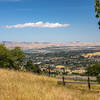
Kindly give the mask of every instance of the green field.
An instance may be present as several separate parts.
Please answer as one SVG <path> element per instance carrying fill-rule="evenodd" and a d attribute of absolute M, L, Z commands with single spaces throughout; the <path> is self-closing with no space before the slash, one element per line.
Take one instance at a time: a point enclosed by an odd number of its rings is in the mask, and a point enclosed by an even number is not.
<path fill-rule="evenodd" d="M 76 85 L 66 84 L 66 86 L 58 85 L 57 84 L 57 79 L 48 77 L 46 76 L 35 75 L 35 74 L 24 72 L 19 72 L 10 70 L 0 69 L 0 100 L 100 100 L 100 85 L 92 85 L 92 89 L 89 91 L 87 87 L 87 85 Z"/>

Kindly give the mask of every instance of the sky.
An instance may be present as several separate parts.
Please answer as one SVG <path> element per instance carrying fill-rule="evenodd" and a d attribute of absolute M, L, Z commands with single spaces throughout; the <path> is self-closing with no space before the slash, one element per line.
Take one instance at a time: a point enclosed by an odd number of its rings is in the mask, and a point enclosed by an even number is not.
<path fill-rule="evenodd" d="M 75 41 L 88 42 L 100 42 L 100 30 L 98 29 L 97 20 L 95 17 L 94 4 L 94 0 L 0 0 L 0 41 L 15 41 L 24 42 L 22 41 L 29 42 L 71 42 Z"/>

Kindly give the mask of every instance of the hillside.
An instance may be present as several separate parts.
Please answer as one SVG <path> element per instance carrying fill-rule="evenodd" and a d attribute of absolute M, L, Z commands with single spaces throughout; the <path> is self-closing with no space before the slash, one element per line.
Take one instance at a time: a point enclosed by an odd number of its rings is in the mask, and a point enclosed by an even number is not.
<path fill-rule="evenodd" d="M 58 43 L 54 43 L 50 42 L 52 43 L 48 42 L 20 42 L 6 41 L 0 41 L 0 44 L 6 44 L 4 45 L 8 48 L 13 48 L 17 46 L 25 50 L 28 49 L 37 49 L 51 47 L 65 47 L 63 46 L 68 47 L 68 46 L 71 47 L 69 46 L 74 47 L 96 47 L 94 46 L 100 47 L 100 42 L 72 42 Z"/>
<path fill-rule="evenodd" d="M 44 76 L 35 75 L 31 73 L 17 72 L 9 70 L 1 69 L 0 70 L 0 100 L 100 100 L 100 85 L 92 86 L 92 90 L 90 92 L 87 88 L 87 85 L 68 85 L 68 83 L 65 87 L 57 85 L 57 80 L 55 78 L 51 78 Z"/>
<path fill-rule="evenodd" d="M 100 52 L 96 52 L 94 53 L 89 53 L 85 55 L 82 56 L 86 57 L 90 57 L 95 56 L 100 56 Z"/>

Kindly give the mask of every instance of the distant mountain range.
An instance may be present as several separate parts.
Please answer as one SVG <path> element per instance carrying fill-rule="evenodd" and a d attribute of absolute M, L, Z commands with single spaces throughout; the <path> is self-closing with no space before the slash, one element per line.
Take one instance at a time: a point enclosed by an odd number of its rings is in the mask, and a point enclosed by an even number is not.
<path fill-rule="evenodd" d="M 66 46 L 79 47 L 85 47 L 83 46 L 87 47 L 100 46 L 100 42 L 71 42 L 61 43 L 57 43 L 43 42 L 19 42 L 5 41 L 1 41 L 0 44 L 5 44 L 6 47 L 9 48 L 19 47 L 25 50 L 28 49 L 37 49 L 41 48 L 54 47 L 61 47 Z"/>

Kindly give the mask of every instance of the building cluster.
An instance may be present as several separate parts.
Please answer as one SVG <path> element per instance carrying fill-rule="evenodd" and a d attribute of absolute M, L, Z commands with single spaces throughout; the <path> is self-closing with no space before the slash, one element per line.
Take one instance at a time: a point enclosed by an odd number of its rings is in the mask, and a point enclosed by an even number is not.
<path fill-rule="evenodd" d="M 48 72 L 50 71 L 52 73 L 57 73 L 62 74 L 60 73 L 71 74 L 83 74 L 87 71 L 86 70 L 85 71 L 86 67 L 91 66 L 97 63 L 100 63 L 100 56 L 93 56 L 90 58 L 89 56 L 88 58 L 81 55 L 86 52 L 88 51 L 74 51 L 72 52 L 67 52 L 69 53 L 65 52 L 51 53 L 31 53 L 27 54 L 27 58 L 32 60 L 34 64 L 35 64 L 39 65 L 42 72 Z"/>
<path fill-rule="evenodd" d="M 53 66 L 54 65 L 50 66 L 51 65 L 47 64 L 43 67 L 40 67 L 41 71 L 43 72 L 47 72 L 47 74 L 50 70 L 50 73 L 55 74 L 63 74 L 67 75 L 70 74 L 68 75 L 73 74 L 84 74 L 86 72 L 85 68 L 82 68 L 82 67 L 72 70 L 70 69 L 66 66 L 61 65 Z"/>

